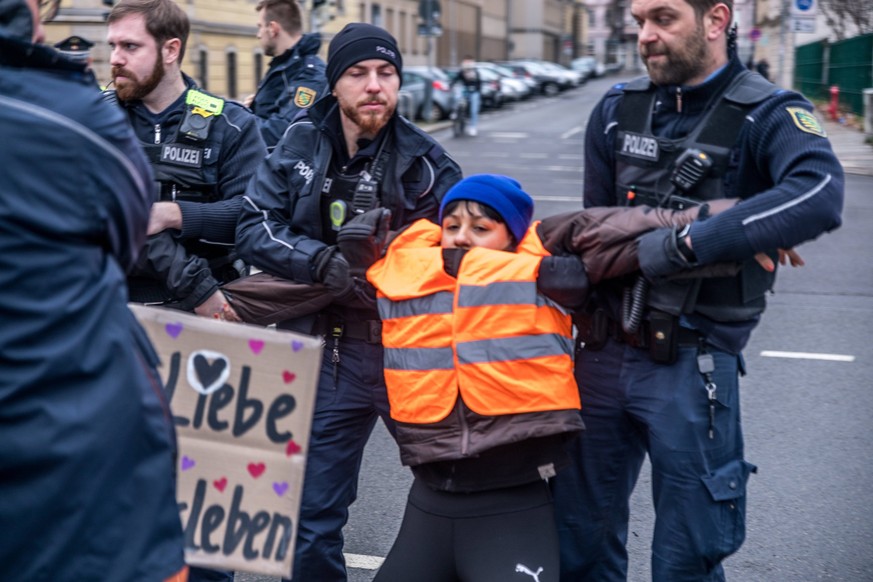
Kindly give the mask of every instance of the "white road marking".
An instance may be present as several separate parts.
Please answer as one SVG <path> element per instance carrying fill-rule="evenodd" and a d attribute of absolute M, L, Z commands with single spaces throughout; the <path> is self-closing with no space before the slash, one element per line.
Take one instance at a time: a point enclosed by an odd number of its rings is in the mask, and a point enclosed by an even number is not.
<path fill-rule="evenodd" d="M 847 355 L 818 353 L 796 352 L 773 351 L 763 351 L 759 354 L 764 357 L 800 359 L 804 359 L 847 362 L 853 362 L 856 356 Z"/>
<path fill-rule="evenodd" d="M 552 202 L 568 202 L 577 203 L 581 204 L 581 195 L 576 197 L 568 196 L 531 196 L 535 201 Z"/>
<path fill-rule="evenodd" d="M 582 132 L 585 128 L 582 126 L 576 126 L 567 131 L 560 136 L 561 139 L 567 139 L 578 133 Z"/>
<path fill-rule="evenodd" d="M 371 570 L 375 570 L 379 568 L 384 561 L 384 558 L 375 556 L 345 553 L 344 555 L 347 568 L 353 568 Z"/>
<path fill-rule="evenodd" d="M 529 133 L 523 132 L 488 132 L 488 136 L 499 139 L 523 139 L 529 137 Z"/>

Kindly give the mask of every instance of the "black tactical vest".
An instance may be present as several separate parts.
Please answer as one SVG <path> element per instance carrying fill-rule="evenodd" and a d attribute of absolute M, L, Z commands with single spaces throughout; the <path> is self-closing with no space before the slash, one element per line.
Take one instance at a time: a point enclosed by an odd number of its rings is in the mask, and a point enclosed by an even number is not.
<path fill-rule="evenodd" d="M 617 114 L 615 191 L 618 205 L 640 204 L 678 209 L 724 197 L 744 197 L 752 194 L 733 187 L 728 191 L 725 180 L 731 160 L 731 154 L 749 112 L 778 89 L 759 75 L 744 70 L 726 89 L 689 135 L 680 139 L 668 139 L 653 135 L 651 127 L 656 93 L 648 78 L 637 79 L 627 84 Z M 677 315 L 683 313 L 698 313 L 717 321 L 745 321 L 762 312 L 765 306 L 765 294 L 772 286 L 776 274 L 766 272 L 753 258 L 743 263 L 737 276 L 687 280 L 656 285 L 651 288 L 648 301 L 650 307 Z"/>

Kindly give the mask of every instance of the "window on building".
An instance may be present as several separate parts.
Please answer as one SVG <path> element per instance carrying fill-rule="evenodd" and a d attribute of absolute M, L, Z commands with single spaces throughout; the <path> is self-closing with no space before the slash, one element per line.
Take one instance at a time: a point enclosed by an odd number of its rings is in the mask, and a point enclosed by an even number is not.
<path fill-rule="evenodd" d="M 208 90 L 208 50 L 204 48 L 201 48 L 198 53 L 198 84 L 203 90 Z"/>
<path fill-rule="evenodd" d="M 396 37 L 398 32 L 395 29 L 396 25 L 394 17 L 394 10 L 390 8 L 386 8 L 385 13 L 385 27 L 387 31 Z"/>
<path fill-rule="evenodd" d="M 237 99 L 237 53 L 229 50 L 226 54 L 227 64 L 227 95 L 229 99 Z"/>
<path fill-rule="evenodd" d="M 398 34 L 397 38 L 399 43 L 399 48 L 402 54 L 408 50 L 407 28 L 407 14 L 401 10 L 398 14 L 399 26 Z"/>
<path fill-rule="evenodd" d="M 371 18 L 370 22 L 375 26 L 384 27 L 385 25 L 382 16 L 381 4 L 371 4 Z"/>

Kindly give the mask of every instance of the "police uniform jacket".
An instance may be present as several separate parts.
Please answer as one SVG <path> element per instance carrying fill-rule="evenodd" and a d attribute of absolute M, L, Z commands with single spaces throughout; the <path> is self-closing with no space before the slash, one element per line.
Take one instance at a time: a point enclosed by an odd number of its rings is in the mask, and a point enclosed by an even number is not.
<path fill-rule="evenodd" d="M 144 241 L 154 191 L 150 168 L 121 111 L 104 102 L 84 64 L 65 59 L 49 48 L 11 40 L 0 25 L 0 121 L 4 134 L 0 149 L 0 333 L 0 579 L 33 581 L 80 580 L 163 580 L 184 567 L 182 530 L 175 498 L 173 424 L 156 370 L 157 356 L 126 304 L 125 271 L 132 266 Z"/>
<path fill-rule="evenodd" d="M 237 228 L 237 249 L 245 261 L 271 274 L 302 283 L 315 283 L 315 258 L 336 236 L 330 231 L 324 211 L 323 191 L 331 178 L 333 159 L 345 147 L 340 128 L 339 109 L 335 98 L 328 95 L 298 117 L 260 167 L 248 187 Z M 462 177 L 459 166 L 433 138 L 396 113 L 383 132 L 392 132 L 391 154 L 381 186 L 380 205 L 392 210 L 391 229 L 398 230 L 420 218 L 428 218 L 436 223 L 440 201 L 450 187 Z M 332 306 L 350 320 L 379 320 L 374 307 L 352 311 Z"/>
<path fill-rule="evenodd" d="M 276 144 L 299 111 L 309 107 L 327 91 L 327 83 L 325 73 L 325 64 L 318 54 L 321 44 L 321 36 L 317 33 L 309 33 L 303 35 L 295 45 L 284 53 L 272 59 L 268 70 L 259 85 L 251 107 L 257 118 L 257 122 L 267 146 L 271 148 Z"/>
<path fill-rule="evenodd" d="M 812 105 L 799 94 L 785 90 L 775 90 L 747 114 L 729 155 L 726 170 L 721 178 L 725 197 L 743 199 L 737 205 L 706 220 L 698 221 L 691 225 L 690 235 L 697 262 L 704 265 L 728 261 L 748 261 L 757 253 L 791 248 L 839 226 L 843 200 L 843 171 L 827 139 L 811 113 Z M 618 130 L 617 115 L 619 105 L 626 96 L 624 85 L 615 85 L 594 108 L 587 130 L 584 202 L 586 207 L 623 205 L 625 194 L 616 188 L 616 142 Z M 649 86 L 655 94 L 650 129 L 655 136 L 678 139 L 692 132 L 735 77 L 746 70 L 735 56 L 722 69 L 698 86 Z M 704 333 L 708 341 L 722 349 L 735 353 L 741 351 L 759 317 L 722 324 L 697 313 L 685 314 L 686 323 Z M 621 289 L 602 285 L 599 291 L 601 304 L 607 304 L 615 317 Z"/>
<path fill-rule="evenodd" d="M 245 107 L 233 102 L 225 102 L 222 111 L 211 124 L 206 142 L 199 145 L 203 152 L 201 165 L 215 181 L 207 190 L 198 192 L 199 202 L 189 198 L 176 200 L 181 210 L 183 222 L 181 231 L 165 231 L 149 237 L 144 254 L 130 280 L 132 299 L 143 302 L 172 302 L 189 311 L 204 302 L 216 291 L 220 283 L 230 280 L 236 276 L 227 265 L 232 258 L 236 222 L 246 184 L 266 154 L 266 149 L 253 115 Z M 146 147 L 178 141 L 178 133 L 186 112 L 186 91 L 176 102 L 158 114 L 151 113 L 141 101 L 121 103 L 141 144 Z M 174 189 L 181 193 L 185 191 L 184 180 L 174 180 L 172 176 L 163 176 L 161 200 L 171 200 Z M 184 76 L 189 90 L 197 89 L 192 79 Z M 228 257 L 223 261 L 214 261 L 221 257 Z M 180 171 L 188 170 L 179 164 Z"/>

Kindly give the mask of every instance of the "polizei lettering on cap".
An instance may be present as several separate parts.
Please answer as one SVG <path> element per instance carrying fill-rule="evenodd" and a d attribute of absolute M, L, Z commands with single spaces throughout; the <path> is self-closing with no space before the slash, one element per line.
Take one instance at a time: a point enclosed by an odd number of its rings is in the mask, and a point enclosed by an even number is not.
<path fill-rule="evenodd" d="M 624 133 L 621 153 L 646 160 L 657 161 L 659 157 L 659 148 L 657 140 L 652 137 L 630 133 Z"/>
<path fill-rule="evenodd" d="M 394 58 L 396 58 L 396 53 L 392 50 L 387 48 L 380 45 L 377 45 L 375 49 L 376 51 L 377 52 L 382 53 L 388 56 L 393 59 Z"/>
<path fill-rule="evenodd" d="M 202 149 L 170 144 L 165 144 L 162 149 L 161 154 L 161 161 L 167 163 L 197 168 L 201 167 L 202 161 Z"/>

